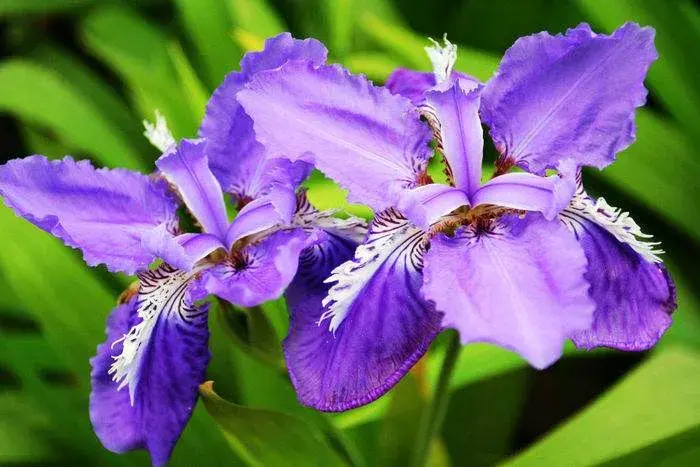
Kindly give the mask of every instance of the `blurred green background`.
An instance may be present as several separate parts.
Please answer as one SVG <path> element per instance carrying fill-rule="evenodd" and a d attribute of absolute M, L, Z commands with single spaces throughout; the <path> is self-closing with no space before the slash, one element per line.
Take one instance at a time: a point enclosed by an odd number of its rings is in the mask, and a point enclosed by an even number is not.
<path fill-rule="evenodd" d="M 564 466 L 700 465 L 700 307 L 699 303 L 700 202 L 700 6 L 691 0 L 431 0 L 0 0 L 3 57 L 0 66 L 0 130 L 3 161 L 31 153 L 89 158 L 101 165 L 150 171 L 158 153 L 143 139 L 141 121 L 161 110 L 177 137 L 194 136 L 209 94 L 247 51 L 261 48 L 263 38 L 288 29 L 297 37 L 313 36 L 327 43 L 332 59 L 381 83 L 397 65 L 429 70 L 429 62 L 423 51 L 427 36 L 448 38 L 459 45 L 458 69 L 487 80 L 503 52 L 519 36 L 545 30 L 558 33 L 584 20 L 606 33 L 629 20 L 656 27 L 659 56 L 648 77 L 649 103 L 637 114 L 638 140 L 605 172 L 587 174 L 587 183 L 613 205 L 630 211 L 642 228 L 664 243 L 665 258 L 677 284 L 679 305 L 674 325 L 654 352 L 646 354 L 567 351 L 567 357 L 546 371 L 533 371 L 515 354 L 485 345 L 466 346 L 459 358 L 442 435 L 431 447 L 431 466 L 539 465 Z M 104 318 L 130 279 L 87 268 L 77 254 L 1 207 L 0 212 L 0 465 L 149 465 L 146 453 L 118 456 L 104 450 L 91 431 L 88 415 L 89 359 L 104 336 Z M 200 403 L 172 458 L 172 465 L 314 465 L 401 466 L 409 464 L 420 414 L 435 384 L 444 339 L 438 339 L 430 353 L 395 390 L 372 405 L 339 415 L 320 414 L 299 406 L 280 362 L 279 340 L 286 330 L 286 311 L 282 302 L 265 305 L 265 314 L 219 310 L 211 314 L 213 359 L 208 373 L 218 394 L 239 406 L 209 396 L 207 407 Z M 343 194 L 319 175 L 309 182 L 312 200 L 322 208 L 343 205 Z"/>

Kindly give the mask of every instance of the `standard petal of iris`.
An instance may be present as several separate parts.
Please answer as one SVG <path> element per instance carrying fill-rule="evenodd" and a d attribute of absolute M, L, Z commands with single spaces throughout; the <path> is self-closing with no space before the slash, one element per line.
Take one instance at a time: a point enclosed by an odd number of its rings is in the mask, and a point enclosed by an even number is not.
<path fill-rule="evenodd" d="M 350 257 L 352 245 L 336 238 L 303 257 L 299 274 L 285 294 L 292 314 L 289 334 L 284 344 L 285 354 L 292 381 L 303 404 L 325 411 L 343 411 L 369 403 L 381 396 L 400 380 L 425 352 L 440 329 L 440 318 L 433 308 L 420 294 L 423 245 L 423 232 L 410 226 L 408 222 L 393 212 L 377 215 L 367 241 L 359 247 L 353 260 L 339 264 Z M 336 282 L 330 287 L 322 282 L 338 263 L 328 282 Z"/>
<path fill-rule="evenodd" d="M 590 293 L 596 305 L 593 325 L 589 329 L 575 332 L 571 336 L 577 346 L 588 349 L 604 346 L 630 351 L 646 350 L 655 344 L 671 324 L 671 314 L 676 308 L 675 287 L 665 267 L 656 260 L 650 245 L 630 237 L 630 228 L 624 229 L 619 211 L 596 205 L 592 200 L 587 199 L 593 209 L 581 209 L 581 204 L 568 209 L 561 214 L 561 220 L 572 230 L 582 246 L 588 260 L 587 278 L 591 285 Z M 622 241 L 613 235 L 615 229 L 622 234 Z M 640 250 L 646 246 L 647 252 Z"/>
<path fill-rule="evenodd" d="M 545 32 L 521 38 L 507 51 L 496 75 L 487 84 L 482 95 L 482 118 L 489 127 L 497 147 L 504 156 L 535 173 L 542 174 L 546 168 L 556 168 L 560 161 L 570 157 L 580 165 L 588 165 L 602 168 L 613 161 L 617 153 L 631 144 L 635 137 L 634 110 L 645 103 L 647 92 L 643 84 L 648 68 L 657 57 L 653 42 L 655 30 L 628 23 L 609 36 L 594 34 L 585 23 L 562 35 L 552 36 Z"/>
<path fill-rule="evenodd" d="M 296 186 L 308 173 L 295 174 L 295 171 L 306 172 L 305 164 L 299 163 L 295 169 L 286 161 L 277 161 L 275 165 L 286 162 L 285 170 L 277 170 L 263 167 L 265 158 L 263 147 L 255 139 L 252 122 L 237 102 L 236 94 L 255 73 L 268 69 L 274 69 L 291 60 L 308 60 L 317 65 L 325 63 L 327 54 L 325 47 L 314 39 L 296 40 L 287 32 L 266 40 L 264 51 L 246 54 L 241 63 L 241 71 L 230 73 L 212 96 L 207 106 L 205 117 L 200 128 L 199 135 L 208 141 L 209 165 L 225 191 L 233 193 L 240 199 L 257 198 L 270 183 L 286 183 Z"/>
<path fill-rule="evenodd" d="M 304 62 L 290 62 L 278 69 L 257 73 L 238 95 L 239 101 L 254 122 L 256 137 L 265 146 L 269 156 L 314 162 L 319 169 L 349 191 L 349 200 L 369 205 L 377 211 L 390 206 L 401 189 L 413 187 L 420 176 L 424 174 L 431 151 L 428 145 L 431 137 L 429 128 L 421 122 L 417 109 L 405 98 L 390 93 L 387 89 L 375 86 L 363 76 L 354 76 L 339 66 L 317 66 Z"/>
<path fill-rule="evenodd" d="M 235 261 L 221 264 L 203 272 L 202 282 L 207 291 L 234 304 L 248 307 L 258 305 L 266 301 L 278 298 L 291 281 L 297 271 L 299 255 L 306 244 L 307 234 L 301 229 L 279 230 L 269 235 L 258 243 L 253 243 L 237 253 L 238 257 Z"/>
<path fill-rule="evenodd" d="M 451 86 L 428 92 L 424 112 L 435 132 L 439 149 L 444 155 L 448 175 L 456 187 L 464 190 L 470 195 L 479 187 L 481 178 L 483 149 L 483 133 L 478 112 L 480 103 L 479 95 L 481 86 L 473 82 L 461 79 L 456 79 Z"/>
<path fill-rule="evenodd" d="M 142 282 L 140 295 L 117 307 L 108 319 L 106 341 L 98 347 L 97 354 L 92 360 L 92 390 L 90 398 L 90 416 L 96 434 L 107 449 L 120 453 L 135 449 L 148 449 L 154 465 L 165 465 L 195 406 L 198 386 L 204 381 L 206 367 L 209 359 L 206 309 L 185 304 L 185 289 L 164 287 L 172 293 L 162 301 L 156 298 L 161 292 L 157 287 L 174 276 L 162 269 L 147 273 Z M 128 362 L 128 353 L 133 351 L 138 355 L 132 362 L 126 381 L 130 381 L 129 387 L 120 388 L 120 384 L 113 379 L 115 362 Z M 144 316 L 144 302 L 167 304 L 151 317 Z M 144 339 L 135 343 L 132 338 Z M 131 383 L 136 382 L 133 393 Z M 141 334 L 149 326 L 149 332 Z M 138 334 L 133 329 L 141 329 Z"/>
<path fill-rule="evenodd" d="M 165 154 L 156 162 L 157 166 L 166 177 L 170 181 L 178 188 L 185 204 L 202 226 L 205 232 L 215 235 L 223 241 L 229 224 L 221 186 L 211 172 L 206 154 L 206 143 L 202 141 L 183 140 L 177 148 Z"/>
<path fill-rule="evenodd" d="M 80 249 L 86 262 L 93 267 L 103 262 L 111 271 L 131 274 L 138 270 L 146 268 L 155 258 L 154 253 L 144 248 L 142 242 L 143 236 L 160 226 L 171 233 L 177 225 L 177 203 L 167 191 L 167 185 L 140 174 L 121 169 L 96 169 L 87 161 L 76 162 L 70 156 L 60 160 L 51 161 L 41 156 L 33 156 L 14 160 L 0 167 L 0 193 L 6 204 L 19 215 L 64 241 L 68 246 Z"/>
<path fill-rule="evenodd" d="M 576 185 L 573 179 L 554 176 L 544 177 L 527 173 L 507 173 L 492 179 L 478 189 L 474 194 L 471 199 L 474 206 L 485 204 L 489 204 L 521 210 L 541 212 L 548 220 L 554 219 L 569 203 L 573 196 L 576 189 Z"/>
<path fill-rule="evenodd" d="M 492 343 L 516 351 L 537 368 L 543 368 L 553 363 L 561 354 L 564 342 L 573 331 L 588 328 L 592 321 L 594 305 L 588 293 L 589 286 L 584 277 L 586 260 L 583 252 L 571 235 L 558 221 L 547 221 L 540 215 L 530 214 L 523 218 L 508 214 L 498 220 L 498 224 L 488 231 L 478 233 L 471 229 L 461 229 L 454 237 L 438 236 L 432 240 L 430 249 L 426 255 L 424 296 L 435 303 L 438 310 L 444 313 L 443 325 L 458 329 L 463 343 L 478 342 Z"/>
<path fill-rule="evenodd" d="M 432 72 L 423 72 L 402 68 L 397 68 L 387 79 L 385 85 L 393 94 L 397 94 L 405 97 L 409 99 L 417 106 L 425 102 L 425 93 L 437 85 L 435 74 Z M 451 80 L 459 79 L 467 81 L 476 85 L 480 83 L 476 78 L 457 71 L 452 71 Z"/>

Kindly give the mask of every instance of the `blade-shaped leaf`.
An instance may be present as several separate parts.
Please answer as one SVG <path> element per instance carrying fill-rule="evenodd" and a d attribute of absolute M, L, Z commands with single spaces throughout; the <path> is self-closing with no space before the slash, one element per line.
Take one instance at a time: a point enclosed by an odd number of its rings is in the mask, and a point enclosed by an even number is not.
<path fill-rule="evenodd" d="M 266 0 L 226 0 L 234 27 L 242 29 L 246 31 L 253 32 L 255 35 L 264 39 L 275 35 L 286 30 L 284 22 Z"/>
<path fill-rule="evenodd" d="M 305 466 L 311 465 L 328 466 L 347 465 L 345 461 L 334 451 L 320 431 L 302 420 L 290 415 L 266 410 L 249 408 L 233 404 L 224 400 L 213 391 L 213 382 L 208 382 L 199 387 L 206 408 L 219 425 L 235 452 L 250 465 L 257 466 L 276 465 Z"/>

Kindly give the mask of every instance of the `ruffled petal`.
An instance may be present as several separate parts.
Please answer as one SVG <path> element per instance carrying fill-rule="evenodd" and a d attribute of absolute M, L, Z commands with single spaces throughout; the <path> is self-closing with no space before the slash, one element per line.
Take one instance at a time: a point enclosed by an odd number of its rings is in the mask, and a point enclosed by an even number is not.
<path fill-rule="evenodd" d="M 221 186 L 209 168 L 206 152 L 206 143 L 202 141 L 183 140 L 176 148 L 163 155 L 156 163 L 161 172 L 178 188 L 185 204 L 202 226 L 205 232 L 215 235 L 222 241 L 226 238 L 226 232 L 229 224 Z"/>
<path fill-rule="evenodd" d="M 60 160 L 51 161 L 41 156 L 31 156 L 26 158 L 13 160 L 0 167 L 0 194 L 6 203 L 15 213 L 64 241 L 67 246 L 80 249 L 86 262 L 92 266 L 104 263 L 111 271 L 132 274 L 138 270 L 145 269 L 157 256 L 142 245 L 142 238 L 157 227 L 172 233 L 177 227 L 177 202 L 168 192 L 166 184 L 140 174 L 121 169 L 96 169 L 87 161 L 76 162 L 70 156 Z"/>
<path fill-rule="evenodd" d="M 482 86 L 467 80 L 458 79 L 448 86 L 442 86 L 427 93 L 426 103 L 423 107 L 423 112 L 435 133 L 439 152 L 443 153 L 446 164 L 447 174 L 456 187 L 464 190 L 470 195 L 479 187 L 481 179 L 483 148 L 483 133 L 479 116 L 480 94 Z"/>
<path fill-rule="evenodd" d="M 437 309 L 445 314 L 443 325 L 458 329 L 463 343 L 478 342 L 492 343 L 516 351 L 537 368 L 545 368 L 561 356 L 564 342 L 574 331 L 588 328 L 592 321 L 594 305 L 588 293 L 589 285 L 584 278 L 586 260 L 583 252 L 575 240 L 558 221 L 547 221 L 540 215 L 530 214 L 523 218 L 512 215 L 503 216 L 487 231 L 477 232 L 472 228 L 461 229 L 452 238 L 441 235 L 432 240 L 430 249 L 426 254 L 424 296 L 436 304 Z"/>
<path fill-rule="evenodd" d="M 471 198 L 475 206 L 482 204 L 489 204 L 521 210 L 541 212 L 547 220 L 552 220 L 568 205 L 574 194 L 576 187 L 574 180 L 555 176 L 544 177 L 526 173 L 508 173 L 494 178 L 479 188 Z"/>
<path fill-rule="evenodd" d="M 309 60 L 317 66 L 326 62 L 327 51 L 321 43 L 313 39 L 299 40 L 295 39 L 288 33 L 283 33 L 266 40 L 264 49 L 260 52 L 248 53 L 242 59 L 240 72 L 230 73 L 212 96 L 207 106 L 205 117 L 199 132 L 200 136 L 208 141 L 209 164 L 224 190 L 232 193 L 240 199 L 256 198 L 263 194 L 270 184 L 284 184 L 295 187 L 309 174 L 310 166 L 302 162 L 292 164 L 288 161 L 266 161 L 262 145 L 255 140 L 252 122 L 237 102 L 236 94 L 249 79 L 256 73 L 264 70 L 277 68 L 289 60 Z"/>
<path fill-rule="evenodd" d="M 641 234 L 635 223 L 625 214 L 603 202 L 595 202 L 584 193 L 580 191 L 571 206 L 561 214 L 560 218 L 574 233 L 583 248 L 588 261 L 586 276 L 591 285 L 590 293 L 596 305 L 592 328 L 573 333 L 571 337 L 577 346 L 588 349 L 604 346 L 630 351 L 648 350 L 658 341 L 671 324 L 671 315 L 676 307 L 675 287 L 666 269 L 660 262 L 653 244 L 642 242 L 635 234 Z"/>
<path fill-rule="evenodd" d="M 385 393 L 400 380 L 425 352 L 440 329 L 440 317 L 431 305 L 422 298 L 419 292 L 422 281 L 423 232 L 414 228 L 394 211 L 388 211 L 375 219 L 366 242 L 357 249 L 354 260 L 346 261 L 351 257 L 353 245 L 336 237 L 316 247 L 302 258 L 299 274 L 285 295 L 292 314 L 289 334 L 283 346 L 291 378 L 301 403 L 325 411 L 343 411 L 369 403 Z M 330 287 L 322 282 L 332 270 L 332 274 L 326 282 L 335 283 Z"/>
<path fill-rule="evenodd" d="M 442 217 L 462 206 L 470 206 L 469 196 L 463 191 L 457 188 L 439 184 L 429 184 L 412 189 L 407 191 L 402 195 L 397 204 L 397 208 L 415 225 L 424 229 L 428 229 L 432 224 L 436 222 Z"/>
<path fill-rule="evenodd" d="M 98 347 L 97 354 L 92 360 L 92 390 L 90 398 L 90 415 L 95 432 L 106 448 L 118 453 L 140 448 L 149 450 L 154 465 L 165 465 L 195 406 L 198 386 L 204 381 L 209 357 L 206 307 L 197 307 L 187 302 L 186 294 L 187 280 L 183 280 L 183 273 L 164 266 L 156 270 L 141 275 L 141 288 L 138 296 L 116 308 L 108 320 L 106 342 Z M 119 375 L 129 387 L 121 389 Z M 115 370 L 115 365 L 126 371 Z"/>
<path fill-rule="evenodd" d="M 239 101 L 253 120 L 257 139 L 265 146 L 269 156 L 308 161 L 349 190 L 349 200 L 368 204 L 376 210 L 391 206 L 400 189 L 414 186 L 419 176 L 424 173 L 431 153 L 428 143 L 431 137 L 429 128 L 421 122 L 417 109 L 405 98 L 392 94 L 384 88 L 376 87 L 363 76 L 352 75 L 339 66 L 315 66 L 311 63 L 291 62 L 278 69 L 257 73 L 238 95 Z"/>
<path fill-rule="evenodd" d="M 297 270 L 300 252 L 306 246 L 307 234 L 301 229 L 279 230 L 271 234 L 258 243 L 251 244 L 238 252 L 240 257 L 237 263 L 224 263 L 202 272 L 202 283 L 208 292 L 237 305 L 248 307 L 258 305 L 266 301 L 278 298 L 292 280 Z"/>
<path fill-rule="evenodd" d="M 582 24 L 563 35 L 552 36 L 545 32 L 521 38 L 507 51 L 496 75 L 487 84 L 482 95 L 482 118 L 489 127 L 493 138 L 502 155 L 535 173 L 541 174 L 548 168 L 556 168 L 559 162 L 571 157 L 580 165 L 588 165 L 602 168 L 613 161 L 617 153 L 629 146 L 635 138 L 634 110 L 645 103 L 647 92 L 643 84 L 648 68 L 657 57 L 653 42 L 654 30 L 648 27 L 643 28 L 628 22 L 610 36 L 593 33 L 588 25 Z"/>
<path fill-rule="evenodd" d="M 424 103 L 425 99 L 425 93 L 437 85 L 435 74 L 432 72 L 421 72 L 403 68 L 397 68 L 387 79 L 385 86 L 394 94 L 400 95 L 409 99 L 416 105 L 420 105 Z M 452 71 L 451 78 L 453 80 L 459 79 L 478 85 L 479 81 L 475 78 L 467 74 L 456 71 Z"/>

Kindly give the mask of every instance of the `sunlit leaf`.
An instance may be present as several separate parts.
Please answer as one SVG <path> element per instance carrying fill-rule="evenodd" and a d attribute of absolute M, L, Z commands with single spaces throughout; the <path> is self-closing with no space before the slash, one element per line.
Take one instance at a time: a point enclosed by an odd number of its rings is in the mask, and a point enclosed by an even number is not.
<path fill-rule="evenodd" d="M 652 357 L 590 406 L 507 464 L 511 466 L 567 465 L 572 466 L 596 465 L 650 446 L 661 441 L 700 427 L 700 354 L 680 348 L 668 348 Z"/>
<path fill-rule="evenodd" d="M 212 382 L 208 382 L 199 387 L 205 406 L 224 433 L 227 439 L 238 455 L 250 465 L 257 466 L 275 465 L 306 466 L 310 465 L 327 466 L 346 465 L 345 461 L 331 448 L 322 432 L 302 420 L 290 415 L 271 411 L 240 406 L 226 401 L 218 396 L 214 391 Z"/>
<path fill-rule="evenodd" d="M 168 48 L 169 53 L 173 62 L 183 92 L 182 93 L 189 105 L 191 113 L 199 120 L 203 117 L 208 98 L 208 92 L 192 67 L 180 45 L 176 42 L 171 42 Z"/>
<path fill-rule="evenodd" d="M 254 32 L 255 35 L 264 39 L 275 35 L 287 29 L 283 21 L 269 4 L 266 0 L 226 0 L 234 27 L 247 31 Z"/>
<path fill-rule="evenodd" d="M 69 145 L 92 156 L 103 164 L 110 166 L 123 166 L 138 169 L 142 163 L 139 156 L 118 127 L 101 118 L 101 109 L 70 82 L 51 69 L 22 59 L 13 59 L 0 64 L 0 87 L 3 91 L 0 95 L 0 109 L 52 131 Z"/>
<path fill-rule="evenodd" d="M 348 55 L 344 61 L 345 66 L 354 73 L 361 73 L 366 75 L 367 77 L 380 84 L 384 82 L 389 75 L 399 66 L 399 63 L 387 55 L 382 53 L 370 52 L 357 52 Z"/>

